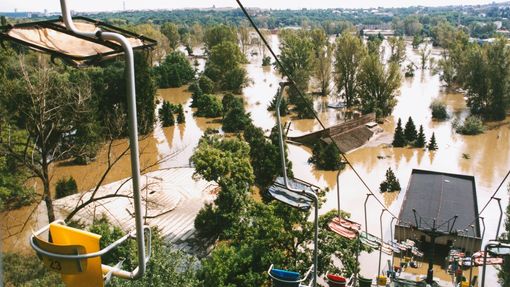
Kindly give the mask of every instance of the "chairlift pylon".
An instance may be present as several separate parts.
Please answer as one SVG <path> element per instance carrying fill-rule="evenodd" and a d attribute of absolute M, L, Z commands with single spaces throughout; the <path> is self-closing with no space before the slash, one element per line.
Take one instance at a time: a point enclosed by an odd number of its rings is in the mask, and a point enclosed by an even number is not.
<path fill-rule="evenodd" d="M 154 46 L 156 41 L 101 22 L 82 17 L 76 17 L 79 21 L 75 23 L 65 0 L 60 0 L 62 15 L 62 20 L 54 20 L 5 26 L 0 29 L 0 39 L 14 42 L 40 52 L 46 52 L 54 56 L 63 58 L 65 63 L 71 63 L 77 66 L 97 63 L 97 61 L 117 56 L 124 55 L 126 63 L 126 76 L 128 111 L 129 142 L 131 153 L 131 165 L 135 222 L 136 228 L 103 249 L 99 245 L 99 235 L 66 226 L 64 221 L 60 220 L 55 221 L 33 233 L 30 238 L 30 245 L 48 268 L 62 274 L 62 279 L 67 286 L 102 286 L 110 280 L 113 276 L 121 278 L 134 280 L 142 277 L 146 271 L 146 267 L 151 255 L 151 231 L 149 226 L 143 224 L 142 215 L 140 189 L 140 172 L 136 104 L 134 58 L 133 49 L 142 49 Z M 126 271 L 121 269 L 122 260 L 115 266 L 101 265 L 101 257 L 116 248 L 129 239 L 135 239 L 137 243 L 138 259 L 138 265 L 133 271 Z M 42 236 L 48 232 L 48 239 Z"/>
<path fill-rule="evenodd" d="M 277 178 L 269 188 L 268 191 L 275 199 L 295 208 L 307 211 L 313 203 L 314 207 L 314 240 L 313 263 L 304 276 L 292 271 L 278 269 L 274 269 L 272 264 L 269 269 L 268 273 L 272 280 L 274 287 L 317 287 L 318 246 L 318 201 L 317 190 L 310 184 L 297 179 L 288 179 L 287 172 L 283 134 L 283 129 L 281 123 L 280 107 L 285 87 L 290 84 L 286 82 L 281 82 L 277 94 L 276 109 L 280 154 L 281 152 L 282 177 Z M 311 272 L 312 279 L 308 285 L 303 284 Z"/>

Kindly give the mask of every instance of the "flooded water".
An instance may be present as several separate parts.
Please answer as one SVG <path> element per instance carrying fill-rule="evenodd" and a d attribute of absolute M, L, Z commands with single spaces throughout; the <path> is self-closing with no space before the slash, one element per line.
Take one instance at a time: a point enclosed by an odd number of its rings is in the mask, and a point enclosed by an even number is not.
<path fill-rule="evenodd" d="M 414 168 L 471 175 L 475 176 L 479 208 L 485 204 L 506 173 L 510 165 L 510 118 L 503 122 L 491 124 L 485 133 L 477 136 L 463 136 L 455 133 L 451 125 L 453 118 L 464 118 L 468 113 L 463 94 L 451 92 L 442 87 L 438 75 L 433 75 L 430 70 L 416 70 L 415 77 L 403 79 L 397 104 L 392 115 L 382 125 L 383 133 L 376 136 L 379 140 L 346 155 L 355 170 L 391 213 L 397 216 L 405 194 L 411 172 Z M 191 94 L 183 87 L 159 90 L 158 97 L 176 104 L 184 104 L 186 123 L 166 128 L 156 128 L 153 135 L 145 140 L 143 160 L 147 164 L 170 156 L 170 160 L 159 163 L 157 167 L 189 166 L 189 159 L 201 136 L 207 128 L 219 129 L 221 125 L 217 119 L 195 118 L 190 107 Z M 267 131 L 275 125 L 275 116 L 266 110 L 277 89 L 280 77 L 273 67 L 261 67 L 262 55 L 248 55 L 250 63 L 245 65 L 252 83 L 243 90 L 246 108 L 255 124 Z M 336 192 L 337 172 L 315 170 L 307 161 L 311 154 L 310 149 L 303 146 L 289 145 L 289 157 L 292 162 L 295 176 L 331 190 L 327 194 L 327 200 L 321 209 L 321 214 L 337 208 L 337 196 Z M 410 115 L 418 128 L 422 124 L 428 140 L 434 131 L 439 149 L 434 152 L 411 148 L 388 148 L 398 117 L 405 123 Z M 341 208 L 350 213 L 353 220 L 363 223 L 365 219 L 363 205 L 368 191 L 352 169 L 347 167 L 340 174 Z M 104 166 L 104 149 L 97 162 L 87 166 L 58 166 L 54 168 L 55 179 L 72 175 L 77 181 L 80 189 L 85 190 L 93 186 Z M 342 111 L 326 108 L 328 102 L 339 101 L 331 97 L 315 97 L 314 106 L 320 112 L 319 116 L 327 127 L 345 120 Z M 380 235 L 379 218 L 382 208 L 374 198 L 369 198 L 367 205 L 368 232 Z M 287 116 L 284 121 L 291 121 L 290 135 L 298 135 L 321 129 L 317 120 L 298 120 Z M 378 188 L 390 166 L 401 183 L 402 191 L 398 193 L 380 194 Z M 486 228 L 486 240 L 495 236 L 499 214 L 496 203 L 492 202 L 484 213 Z M 435 98 L 446 102 L 451 119 L 441 122 L 433 121 L 428 107 Z M 371 276 L 377 272 L 378 253 L 361 254 L 362 273 Z M 125 158 L 106 180 L 110 182 L 129 175 L 129 159 Z M 389 239 L 391 215 L 387 212 L 383 217 L 383 238 Z M 419 58 L 408 44 L 407 57 L 418 64 Z M 502 200 L 503 207 L 508 204 L 508 192 L 503 188 L 498 195 Z M 495 270 L 491 269 L 487 275 L 493 279 L 488 286 L 495 286 Z M 272 46 L 278 48 L 278 39 L 274 34 L 271 38 Z M 122 150 L 127 143 L 120 141 L 114 150 Z M 200 59 L 198 69 L 203 69 L 204 61 Z M 389 256 L 384 255 L 382 261 L 384 266 Z M 440 51 L 434 51 L 433 55 L 438 55 Z M 4 250 L 10 247 L 6 244 Z"/>

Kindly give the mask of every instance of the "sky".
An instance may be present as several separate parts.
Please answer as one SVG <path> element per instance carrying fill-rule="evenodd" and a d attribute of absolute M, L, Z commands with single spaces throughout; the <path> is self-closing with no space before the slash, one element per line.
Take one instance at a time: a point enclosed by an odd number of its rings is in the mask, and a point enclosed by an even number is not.
<path fill-rule="evenodd" d="M 311 0 L 244 0 L 241 2 L 248 7 L 254 7 L 278 9 L 284 9 L 289 8 L 293 9 L 310 8 L 362 8 L 387 7 L 428 6 L 461 5 L 467 5 L 486 4 L 494 2 L 504 2 L 508 0 L 505 0 L 412 0 Z M 237 5 L 235 0 L 185 0 L 183 1 L 167 0 L 67 0 L 72 10 L 83 12 L 98 11 L 109 11 L 122 10 L 125 1 L 126 9 L 133 9 L 137 10 L 146 9 L 170 9 L 191 8 L 217 7 L 234 7 Z M 0 11 L 5 12 L 13 12 L 15 8 L 18 11 L 42 12 L 46 9 L 50 12 L 54 12 L 59 11 L 59 0 L 0 0 Z"/>

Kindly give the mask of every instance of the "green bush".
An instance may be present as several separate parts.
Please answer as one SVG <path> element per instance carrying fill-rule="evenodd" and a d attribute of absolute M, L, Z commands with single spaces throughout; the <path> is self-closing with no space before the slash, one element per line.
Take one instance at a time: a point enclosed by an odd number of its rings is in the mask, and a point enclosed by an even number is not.
<path fill-rule="evenodd" d="M 159 110 L 159 118 L 161 122 L 163 127 L 167 127 L 175 125 L 175 121 L 173 113 L 175 109 L 173 105 L 167 101 L 164 101 L 161 108 Z"/>
<path fill-rule="evenodd" d="M 430 107 L 432 115 L 432 118 L 438 120 L 444 120 L 448 118 L 448 114 L 447 112 L 446 105 L 442 102 L 438 100 L 434 100 L 431 104 Z"/>
<path fill-rule="evenodd" d="M 200 96 L 199 96 L 197 100 L 197 110 L 195 114 L 196 116 L 205 117 L 217 117 L 221 116 L 223 112 L 222 107 L 222 105 L 219 99 L 213 95 L 205 94 Z"/>
<path fill-rule="evenodd" d="M 68 179 L 61 179 L 57 181 L 56 188 L 56 198 L 61 198 L 77 193 L 78 191 L 77 183 L 73 177 L 69 177 Z"/>
<path fill-rule="evenodd" d="M 338 149 L 334 143 L 327 144 L 322 141 L 316 144 L 315 144 L 312 150 L 312 157 L 307 160 L 311 163 L 315 164 L 317 169 L 326 170 L 337 170 L 343 166 L 340 153 Z"/>
<path fill-rule="evenodd" d="M 214 83 L 210 78 L 205 75 L 201 75 L 199 79 L 199 86 L 203 93 L 210 94 L 208 93 L 213 93 L 215 89 L 214 88 Z"/>
<path fill-rule="evenodd" d="M 400 184 L 394 173 L 390 167 L 386 172 L 386 177 L 384 181 L 380 184 L 380 191 L 383 192 L 389 192 L 400 191 L 401 189 Z"/>
<path fill-rule="evenodd" d="M 156 71 L 159 79 L 159 88 L 179 87 L 190 82 L 195 76 L 195 72 L 186 57 L 182 52 L 173 52 L 168 55 L 160 66 L 156 67 Z"/>
<path fill-rule="evenodd" d="M 60 274 L 48 270 L 38 258 L 34 255 L 25 255 L 17 253 L 2 253 L 3 261 L 3 284 L 6 286 L 22 286 L 27 287 L 54 286 L 63 287 L 65 286 L 60 278 Z M 0 285 L 2 285 L 1 281 Z"/>
<path fill-rule="evenodd" d="M 264 57 L 262 61 L 262 65 L 263 67 L 266 66 L 270 66 L 271 64 L 271 57 L 267 56 L 265 57 Z"/>
<path fill-rule="evenodd" d="M 484 127 L 483 122 L 480 117 L 474 116 L 470 116 L 466 118 L 462 124 L 459 124 L 456 120 L 453 125 L 457 133 L 465 135 L 476 135 L 484 132 Z"/>

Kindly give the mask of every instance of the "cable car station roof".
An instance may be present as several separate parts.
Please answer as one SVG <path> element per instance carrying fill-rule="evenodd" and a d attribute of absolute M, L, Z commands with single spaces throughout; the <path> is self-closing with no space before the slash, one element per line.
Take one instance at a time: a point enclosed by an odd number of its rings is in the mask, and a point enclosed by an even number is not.
<path fill-rule="evenodd" d="M 400 226 L 407 227 L 410 225 L 422 231 L 430 231 L 434 225 L 433 220 L 436 220 L 435 227 L 437 231 L 445 234 L 462 229 L 468 228 L 466 235 L 470 237 L 475 237 L 480 238 L 480 230 L 478 218 L 478 210 L 475 181 L 473 176 L 453 174 L 422 170 L 413 169 L 407 191 L 399 214 Z M 475 227 L 474 232 L 470 226 L 472 223 Z"/>
<path fill-rule="evenodd" d="M 0 41 L 6 40 L 15 42 L 39 51 L 45 52 L 69 61 L 76 65 L 93 64 L 100 61 L 121 55 L 123 51 L 122 47 L 116 42 L 81 36 L 69 31 L 65 26 L 61 19 L 19 24 L 0 27 Z M 74 17 L 73 19 L 76 26 L 80 31 L 87 32 L 93 32 L 99 29 L 104 32 L 114 32 L 122 35 L 127 38 L 134 49 L 141 49 L 153 47 L 158 43 L 154 40 L 108 24 L 103 22 L 84 17 Z"/>

